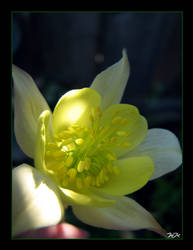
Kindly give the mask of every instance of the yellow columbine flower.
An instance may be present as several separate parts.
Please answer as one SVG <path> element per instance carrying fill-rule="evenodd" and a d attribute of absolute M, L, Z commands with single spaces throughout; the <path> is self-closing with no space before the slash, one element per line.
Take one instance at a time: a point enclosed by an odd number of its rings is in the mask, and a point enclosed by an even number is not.
<path fill-rule="evenodd" d="M 98 75 L 89 88 L 69 91 L 61 97 L 52 113 L 47 103 L 28 74 L 17 67 L 13 65 L 15 121 L 15 133 L 17 141 L 24 153 L 34 159 L 35 168 L 24 163 L 13 170 L 13 235 L 29 229 L 56 224 L 64 218 L 64 207 L 71 205 L 76 216 L 85 223 L 98 227 L 120 230 L 133 230 L 145 228 L 164 234 L 164 230 L 147 211 L 132 199 L 125 196 L 143 187 L 148 181 L 159 177 L 177 168 L 181 163 L 181 153 L 179 143 L 175 135 L 168 130 L 160 129 L 148 129 L 147 122 L 135 106 L 120 103 L 129 75 L 129 66 L 126 51 L 123 49 L 123 56 L 121 60 Z"/>

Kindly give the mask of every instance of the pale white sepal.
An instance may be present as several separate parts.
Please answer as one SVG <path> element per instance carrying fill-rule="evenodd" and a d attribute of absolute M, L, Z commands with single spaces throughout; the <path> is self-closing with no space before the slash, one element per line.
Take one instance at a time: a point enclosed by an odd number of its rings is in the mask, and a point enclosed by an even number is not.
<path fill-rule="evenodd" d="M 96 76 L 90 87 L 91 88 L 96 90 L 101 96 L 102 97 L 101 110 L 105 110 L 107 108 L 111 105 L 120 103 L 130 74 L 130 68 L 127 56 L 126 50 L 124 49 L 123 48 L 122 54 L 122 58 L 116 63 L 106 69 Z"/>
<path fill-rule="evenodd" d="M 34 168 L 26 164 L 23 164 L 13 169 L 12 176 L 12 208 L 13 206 L 12 215 L 12 223 L 13 235 L 14 235 L 30 230 L 46 226 L 54 225 L 59 223 L 63 219 L 64 213 L 64 206 L 62 203 L 57 187 L 53 181 L 49 177 L 38 171 Z"/>
<path fill-rule="evenodd" d="M 14 124 L 15 134 L 17 142 L 24 153 L 29 157 L 34 158 L 35 143 L 37 126 L 37 121 L 40 114 L 45 110 L 50 110 L 49 106 L 37 87 L 34 81 L 30 75 L 21 69 L 14 65 L 13 66 L 13 70 L 12 75 L 13 73 L 14 87 Z"/>
<path fill-rule="evenodd" d="M 166 129 L 152 128 L 154 129 L 149 129 L 148 132 L 147 136 L 141 144 L 136 148 L 125 156 L 123 157 L 142 156 L 150 156 L 152 159 L 154 163 L 154 171 L 150 179 L 151 180 L 158 178 L 178 168 L 182 163 L 182 154 L 180 144 L 178 139 L 175 134 Z"/>
<path fill-rule="evenodd" d="M 89 207 L 79 206 L 73 206 L 73 211 L 76 216 L 83 222 L 90 225 L 97 227 L 108 229 L 117 230 L 125 230 L 132 231 L 142 229 L 146 229 L 154 231 L 164 236 L 166 232 L 162 228 L 150 213 L 135 201 L 130 198 L 122 196 L 123 197 L 110 197 L 117 201 L 115 204 L 110 207 L 104 208 Z"/>

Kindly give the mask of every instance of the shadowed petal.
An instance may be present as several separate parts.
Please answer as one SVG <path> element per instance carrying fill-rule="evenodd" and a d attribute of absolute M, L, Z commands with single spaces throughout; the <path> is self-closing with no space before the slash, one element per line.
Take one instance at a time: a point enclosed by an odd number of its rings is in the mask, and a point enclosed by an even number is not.
<path fill-rule="evenodd" d="M 120 103 L 122 97 L 129 77 L 130 71 L 130 69 L 126 52 L 125 48 L 122 52 L 123 56 L 121 60 L 109 67 L 105 70 L 104 71 L 97 75 L 90 87 L 91 88 L 96 90 L 102 97 L 101 109 L 104 110 L 110 106 L 111 105 Z"/>
<path fill-rule="evenodd" d="M 63 195 L 64 202 L 68 204 L 69 205 L 80 205 L 89 206 L 102 207 L 106 207 L 110 206 L 115 203 L 115 201 L 111 199 L 105 198 L 102 196 L 98 194 L 87 190 L 75 191 L 68 189 L 60 188 L 61 191 Z"/>
<path fill-rule="evenodd" d="M 50 141 L 51 135 L 51 113 L 47 110 L 45 111 L 43 111 L 41 115 L 39 117 L 37 127 L 36 143 L 35 146 L 35 167 L 40 171 L 46 173 L 48 173 L 48 171 L 46 168 L 45 162 L 45 158 L 46 144 L 49 139 Z"/>
<path fill-rule="evenodd" d="M 73 211 L 76 216 L 83 222 L 90 225 L 97 227 L 108 229 L 119 230 L 130 230 L 130 231 L 142 229 L 146 229 L 154 231 L 164 236 L 165 236 L 165 232 L 151 214 L 135 201 L 133 199 L 126 197 L 112 197 L 117 201 L 113 206 L 105 208 L 88 207 L 80 206 L 73 206 Z"/>
<path fill-rule="evenodd" d="M 150 179 L 151 180 L 161 177 L 161 176 L 173 171 L 181 165 L 182 161 L 182 155 L 180 146 L 178 138 L 171 132 L 168 130 L 155 128 L 153 129 L 148 130 L 148 134 L 144 141 L 136 148 L 132 151 L 126 155 L 130 157 L 135 156 L 150 156 L 152 159 L 154 163 L 154 172 Z"/>
<path fill-rule="evenodd" d="M 45 110 L 50 110 L 49 106 L 37 87 L 31 76 L 24 71 L 17 67 L 13 65 L 13 69 L 14 91 L 14 117 L 15 135 L 18 143 L 23 152 L 29 157 L 34 158 L 35 142 L 38 118 L 41 113 Z"/>

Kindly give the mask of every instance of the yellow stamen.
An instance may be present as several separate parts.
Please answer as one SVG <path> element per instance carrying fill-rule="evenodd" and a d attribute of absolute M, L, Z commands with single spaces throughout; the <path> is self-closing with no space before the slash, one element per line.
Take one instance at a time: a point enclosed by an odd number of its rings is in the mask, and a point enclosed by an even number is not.
<path fill-rule="evenodd" d="M 115 133 L 119 136 L 126 136 L 128 134 L 124 131 L 118 131 Z"/>
<path fill-rule="evenodd" d="M 69 184 L 69 179 L 65 178 L 62 182 L 63 187 L 64 186 L 68 186 Z"/>
<path fill-rule="evenodd" d="M 116 138 L 115 140 L 115 137 L 111 137 L 110 140 L 111 143 L 115 142 Z"/>
<path fill-rule="evenodd" d="M 110 173 L 114 172 L 113 171 L 112 168 L 112 164 L 110 163 L 109 162 L 106 166 L 106 170 Z"/>
<path fill-rule="evenodd" d="M 100 179 L 99 174 L 96 178 L 96 186 L 99 187 L 100 185 Z"/>
<path fill-rule="evenodd" d="M 100 110 L 100 107 L 98 105 L 96 108 L 96 112 L 98 113 L 102 112 Z"/>
<path fill-rule="evenodd" d="M 65 146 L 64 145 L 61 149 L 61 151 L 66 152 L 68 151 L 68 148 Z"/>
<path fill-rule="evenodd" d="M 76 176 L 77 172 L 75 168 L 72 168 L 68 170 L 67 175 L 71 178 L 69 179 L 74 179 Z"/>
<path fill-rule="evenodd" d="M 119 111 L 116 109 L 115 111 L 114 109 L 113 115 L 116 116 L 117 115 Z"/>
<path fill-rule="evenodd" d="M 77 171 L 81 173 L 81 171 L 82 173 L 85 167 L 85 161 L 79 161 L 77 168 Z"/>
<path fill-rule="evenodd" d="M 58 149 L 57 145 L 54 143 L 48 143 L 47 145 L 50 150 L 53 150 L 56 149 L 54 150 Z"/>
<path fill-rule="evenodd" d="M 125 125 L 127 123 L 127 119 L 125 118 L 124 120 L 124 118 L 120 121 L 121 125 Z"/>
<path fill-rule="evenodd" d="M 122 142 L 124 143 L 120 143 L 120 146 L 125 147 L 127 147 L 131 145 L 131 144 L 127 142 Z"/>
<path fill-rule="evenodd" d="M 118 159 L 113 155 L 109 153 L 105 156 L 108 158 L 108 159 L 114 161 Z"/>
<path fill-rule="evenodd" d="M 116 117 L 112 120 L 112 124 L 116 124 L 120 122 L 122 119 L 122 118 L 118 116 Z"/>
<path fill-rule="evenodd" d="M 77 177 L 76 182 L 76 186 L 78 189 L 82 189 L 83 185 L 82 180 L 81 178 Z"/>
<path fill-rule="evenodd" d="M 115 175 L 119 175 L 120 173 L 120 171 L 117 166 L 113 166 L 113 172 Z"/>
<path fill-rule="evenodd" d="M 104 171 L 102 169 L 99 174 L 99 179 L 101 184 L 104 183 Z"/>
<path fill-rule="evenodd" d="M 60 157 L 65 155 L 65 152 L 61 151 L 56 151 L 51 154 L 55 157 Z"/>
<path fill-rule="evenodd" d="M 94 122 L 94 119 L 92 114 L 90 114 L 89 118 L 92 123 Z"/>
<path fill-rule="evenodd" d="M 74 150 L 76 147 L 74 143 L 71 143 L 67 145 L 69 151 L 72 150 Z"/>
<path fill-rule="evenodd" d="M 73 161 L 73 157 L 71 156 L 69 156 L 64 163 L 65 166 L 68 167 L 72 165 Z"/>
<path fill-rule="evenodd" d="M 100 118 L 104 115 L 101 111 L 99 106 L 95 108 L 91 108 L 90 113 L 88 113 L 88 118 L 90 122 L 89 127 L 81 126 L 77 124 L 70 126 L 60 133 L 55 136 L 53 140 L 46 144 L 46 151 L 45 158 L 48 170 L 53 172 L 53 176 L 60 186 L 64 186 L 64 188 L 78 189 L 87 188 L 91 186 L 99 187 L 107 182 L 114 175 L 118 175 L 120 171 L 117 166 L 114 166 L 114 162 L 116 165 L 117 158 L 114 152 L 114 147 L 126 147 L 130 146 L 126 139 L 130 135 L 123 126 L 129 121 L 122 115 L 121 110 L 116 109 L 112 111 L 109 121 L 105 120 L 105 124 Z"/>
<path fill-rule="evenodd" d="M 91 162 L 90 158 L 86 158 L 85 161 L 85 170 L 87 170 L 88 171 L 90 167 Z"/>
<path fill-rule="evenodd" d="M 46 156 L 51 156 L 52 154 L 52 152 L 50 151 L 46 151 Z"/>
<path fill-rule="evenodd" d="M 81 138 L 79 138 L 75 140 L 76 144 L 80 145 L 83 144 L 84 140 Z"/>
<path fill-rule="evenodd" d="M 101 112 L 99 107 L 97 107 L 96 110 L 97 113 L 99 118 L 103 117 L 102 116 L 102 112 Z"/>
<path fill-rule="evenodd" d="M 91 175 L 90 177 L 89 175 L 84 178 L 84 184 L 87 186 L 85 187 L 89 187 L 91 183 L 92 177 L 91 179 Z"/>

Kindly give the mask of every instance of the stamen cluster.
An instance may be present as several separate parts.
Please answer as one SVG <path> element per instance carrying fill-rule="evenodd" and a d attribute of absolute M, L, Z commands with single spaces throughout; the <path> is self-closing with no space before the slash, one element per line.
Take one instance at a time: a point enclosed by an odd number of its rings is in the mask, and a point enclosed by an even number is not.
<path fill-rule="evenodd" d="M 116 147 L 128 147 L 129 143 L 124 141 L 123 139 L 129 136 L 125 131 L 120 129 L 126 125 L 127 121 L 128 120 L 118 115 L 119 111 L 117 110 L 114 111 L 113 118 L 108 124 L 104 125 L 102 124 L 101 119 L 103 115 L 98 106 L 91 114 L 89 118 L 90 120 L 90 126 L 86 127 L 82 127 L 75 124 L 69 127 L 56 136 L 54 136 L 52 142 L 47 143 L 46 148 L 46 154 L 45 158 L 47 167 L 57 182 L 62 187 L 75 187 L 79 189 L 86 187 L 93 186 L 98 187 L 102 185 L 110 179 L 112 175 L 119 175 L 119 170 L 116 164 L 117 159 L 112 150 Z"/>

